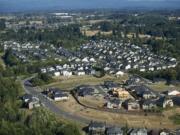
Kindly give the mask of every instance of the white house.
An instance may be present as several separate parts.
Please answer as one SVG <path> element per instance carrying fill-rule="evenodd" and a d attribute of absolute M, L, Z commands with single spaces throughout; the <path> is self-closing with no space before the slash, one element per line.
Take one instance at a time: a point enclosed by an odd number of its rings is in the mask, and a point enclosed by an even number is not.
<path fill-rule="evenodd" d="M 62 70 L 62 75 L 68 77 L 72 76 L 72 72 L 70 71 L 64 70 L 63 72 Z"/>
<path fill-rule="evenodd" d="M 149 67 L 149 71 L 154 71 L 154 67 Z"/>
<path fill-rule="evenodd" d="M 70 99 L 69 98 L 68 94 L 62 93 L 58 94 L 57 94 L 53 96 L 54 101 L 62 101 Z"/>
<path fill-rule="evenodd" d="M 86 57 L 82 59 L 82 62 L 89 62 L 88 57 Z"/>
<path fill-rule="evenodd" d="M 56 71 L 55 73 L 54 71 L 54 76 L 56 76 L 56 77 L 60 76 L 60 72 Z"/>
<path fill-rule="evenodd" d="M 131 65 L 126 65 L 125 68 L 127 70 L 131 68 Z"/>
<path fill-rule="evenodd" d="M 141 67 L 143 68 L 140 68 L 140 71 L 143 72 L 145 71 L 145 68 Z"/>
<path fill-rule="evenodd" d="M 95 62 L 97 61 L 93 58 L 90 58 L 90 62 Z"/>
<path fill-rule="evenodd" d="M 50 73 L 51 72 L 56 70 L 52 67 L 48 67 L 47 69 Z"/>
<path fill-rule="evenodd" d="M 180 91 L 176 90 L 171 90 L 167 92 L 167 95 L 171 96 L 175 96 L 180 95 Z"/>
<path fill-rule="evenodd" d="M 121 71 L 117 71 L 119 72 L 116 72 L 116 76 L 123 76 L 124 74 L 125 73 Z"/>
<path fill-rule="evenodd" d="M 78 70 L 76 74 L 79 76 L 85 75 L 85 71 L 83 70 L 79 70 L 79 72 Z"/>
<path fill-rule="evenodd" d="M 58 65 L 54 68 L 56 68 L 56 70 L 61 70 L 62 68 L 62 66 Z"/>
<path fill-rule="evenodd" d="M 41 73 L 46 73 L 47 72 L 46 68 L 42 68 L 41 71 Z"/>

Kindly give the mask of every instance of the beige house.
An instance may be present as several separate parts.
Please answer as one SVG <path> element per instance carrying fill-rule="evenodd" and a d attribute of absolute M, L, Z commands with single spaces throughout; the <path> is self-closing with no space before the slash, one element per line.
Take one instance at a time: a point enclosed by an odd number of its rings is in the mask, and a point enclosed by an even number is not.
<path fill-rule="evenodd" d="M 132 97 L 128 91 L 122 88 L 114 88 L 112 91 L 112 93 L 113 95 L 118 97 L 119 98 L 124 99 L 128 99 L 132 98 Z"/>

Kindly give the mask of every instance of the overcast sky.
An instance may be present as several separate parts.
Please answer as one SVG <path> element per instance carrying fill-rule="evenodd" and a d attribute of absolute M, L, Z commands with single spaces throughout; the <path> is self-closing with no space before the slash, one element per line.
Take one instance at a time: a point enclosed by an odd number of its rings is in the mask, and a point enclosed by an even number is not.
<path fill-rule="evenodd" d="M 176 8 L 180 9 L 180 0 L 0 0 L 0 12 L 5 11 L 5 12 L 12 11 L 25 11 L 44 10 L 52 10 L 71 9 L 82 9 L 101 8 L 139 8 L 143 7 L 148 8 L 157 8 L 155 9 L 162 8 Z"/>

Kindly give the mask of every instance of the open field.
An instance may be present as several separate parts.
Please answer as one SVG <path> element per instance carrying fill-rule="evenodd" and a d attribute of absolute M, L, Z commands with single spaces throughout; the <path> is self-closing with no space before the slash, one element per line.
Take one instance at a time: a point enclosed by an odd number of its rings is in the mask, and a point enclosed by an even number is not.
<path fill-rule="evenodd" d="M 175 86 L 171 85 L 167 85 L 163 82 L 159 82 L 161 83 L 157 83 L 149 85 L 148 86 L 156 91 L 160 92 L 168 90 L 175 89 L 180 90 L 180 87 Z"/>
<path fill-rule="evenodd" d="M 78 98 L 80 102 L 88 106 L 95 107 L 95 108 L 99 108 L 103 107 L 106 102 L 106 100 L 102 97 L 88 96 L 87 97 L 83 98 L 85 97 L 80 97 Z"/>
<path fill-rule="evenodd" d="M 83 30 L 81 31 L 83 35 L 84 34 L 87 36 L 93 36 L 99 33 L 99 32 L 103 35 L 111 35 L 112 33 L 112 31 L 105 32 L 98 30 Z"/>
<path fill-rule="evenodd" d="M 92 36 L 96 35 L 99 31 L 100 30 L 85 30 L 81 31 L 83 35 L 84 34 L 87 36 Z"/>
<path fill-rule="evenodd" d="M 101 78 L 97 78 L 93 76 L 86 75 L 84 76 L 72 76 L 68 78 L 66 77 L 61 77 L 55 78 L 57 81 L 48 85 L 44 86 L 43 87 L 43 88 L 50 87 L 55 87 L 65 90 L 70 90 L 80 85 L 95 85 L 104 83 L 104 81 L 112 80 L 113 81 L 120 83 L 124 80 L 125 80 L 129 77 L 126 75 L 125 75 L 122 77 L 118 77 L 118 78 L 112 75 L 111 76 L 109 75 L 105 75 L 105 76 Z"/>
<path fill-rule="evenodd" d="M 103 19 L 99 19 L 95 20 L 91 20 L 85 21 L 87 23 L 94 24 L 106 21 L 107 22 L 111 22 L 113 20 Z"/>
<path fill-rule="evenodd" d="M 115 125 L 123 126 L 127 124 L 130 127 L 144 127 L 156 129 L 159 128 L 168 128 L 172 129 L 179 128 L 180 126 L 173 124 L 173 123 L 169 118 L 169 117 L 178 112 L 180 112 L 180 108 L 174 108 L 174 109 L 163 112 L 164 116 L 146 116 L 122 114 L 117 114 L 109 112 L 104 112 L 92 109 L 86 108 L 78 104 L 77 103 L 72 96 L 70 99 L 68 102 L 59 102 L 58 101 L 57 106 L 64 110 L 72 113 L 72 114 L 87 118 L 97 121 L 107 122 L 107 123 Z"/>

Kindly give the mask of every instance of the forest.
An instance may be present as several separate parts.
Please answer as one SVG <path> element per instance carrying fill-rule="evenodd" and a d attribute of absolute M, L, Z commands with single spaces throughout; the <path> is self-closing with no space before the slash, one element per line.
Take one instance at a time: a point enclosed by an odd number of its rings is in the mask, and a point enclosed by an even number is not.
<path fill-rule="evenodd" d="M 81 134 L 76 124 L 71 123 L 58 120 L 57 119 L 54 114 L 51 113 L 47 110 L 43 108 L 37 108 L 32 111 L 29 111 L 22 108 L 22 103 L 20 99 L 24 92 L 19 82 L 13 78 L 4 78 L 0 77 L 0 109 L 1 107 L 0 116 L 0 135 L 71 135 L 79 135 Z"/>

